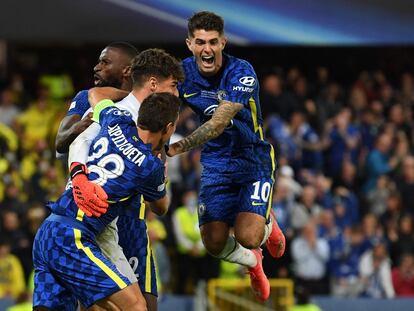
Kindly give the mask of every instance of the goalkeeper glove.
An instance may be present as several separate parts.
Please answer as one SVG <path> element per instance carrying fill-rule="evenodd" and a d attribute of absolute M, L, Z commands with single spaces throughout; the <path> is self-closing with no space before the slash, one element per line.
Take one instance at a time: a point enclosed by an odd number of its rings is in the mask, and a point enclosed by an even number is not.
<path fill-rule="evenodd" d="M 87 175 L 87 169 L 85 165 L 77 162 L 73 162 L 70 167 L 70 175 L 72 182 L 72 190 L 74 199 L 78 207 L 89 217 L 94 216 L 98 217 L 105 213 L 106 213 L 109 204 L 106 201 L 108 197 L 106 193 L 101 186 L 92 182 L 88 180 Z"/>

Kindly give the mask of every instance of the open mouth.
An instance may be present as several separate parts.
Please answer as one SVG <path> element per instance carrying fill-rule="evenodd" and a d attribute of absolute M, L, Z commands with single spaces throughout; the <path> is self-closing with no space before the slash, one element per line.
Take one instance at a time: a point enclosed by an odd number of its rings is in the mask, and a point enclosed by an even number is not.
<path fill-rule="evenodd" d="M 204 66 L 211 66 L 214 62 L 214 56 L 212 55 L 208 56 L 202 56 L 201 59 Z"/>

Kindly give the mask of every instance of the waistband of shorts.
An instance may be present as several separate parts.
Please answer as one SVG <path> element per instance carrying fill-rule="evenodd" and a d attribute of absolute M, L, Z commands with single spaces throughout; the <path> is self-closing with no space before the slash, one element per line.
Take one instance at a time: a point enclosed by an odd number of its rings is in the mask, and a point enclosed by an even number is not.
<path fill-rule="evenodd" d="M 69 226 L 73 227 L 80 230 L 93 236 L 97 235 L 82 223 L 78 221 L 77 220 L 67 216 L 59 215 L 53 213 L 45 219 L 47 220 L 45 221 L 52 221 L 68 225 Z"/>

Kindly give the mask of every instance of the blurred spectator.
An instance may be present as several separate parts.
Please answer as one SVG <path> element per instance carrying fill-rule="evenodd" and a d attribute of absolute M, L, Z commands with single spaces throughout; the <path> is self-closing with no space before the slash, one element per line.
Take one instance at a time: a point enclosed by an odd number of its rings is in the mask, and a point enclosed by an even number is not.
<path fill-rule="evenodd" d="M 355 224 L 356 224 L 359 219 L 359 206 L 358 201 L 356 195 L 344 187 L 339 187 L 335 188 L 334 192 L 335 196 L 333 200 L 333 207 L 335 215 L 336 224 L 343 230 L 350 227 Z"/>
<path fill-rule="evenodd" d="M 0 122 L 9 127 L 12 127 L 17 116 L 19 115 L 20 111 L 17 107 L 14 94 L 13 94 L 12 90 L 8 89 L 6 89 L 0 92 Z"/>
<path fill-rule="evenodd" d="M 382 216 L 385 212 L 387 208 L 387 201 L 389 197 L 392 190 L 392 184 L 390 180 L 386 175 L 383 175 L 378 177 L 375 188 L 369 191 L 367 195 L 367 201 L 369 205 L 369 211 L 378 217 Z"/>
<path fill-rule="evenodd" d="M 392 272 L 392 276 L 393 286 L 394 287 L 396 296 L 410 297 L 414 297 L 414 254 L 402 254 L 398 267 L 393 268 Z"/>
<path fill-rule="evenodd" d="M 295 103 L 291 96 L 284 92 L 283 91 L 283 82 L 280 76 L 272 73 L 265 76 L 262 81 L 261 86 L 261 102 L 262 114 L 264 118 L 271 116 L 272 114 L 276 114 L 285 121 L 289 120 L 291 113 L 296 110 Z"/>
<path fill-rule="evenodd" d="M 346 160 L 350 161 L 354 164 L 357 164 L 357 152 L 360 141 L 359 133 L 356 127 L 351 124 L 351 111 L 347 108 L 343 108 L 335 117 L 331 128 L 329 132 L 330 145 L 329 150 L 330 155 L 328 164 L 330 176 L 336 176 L 339 174 L 343 161 Z"/>
<path fill-rule="evenodd" d="M 395 229 L 389 232 L 388 233 L 388 239 L 391 241 L 390 250 L 391 257 L 394 263 L 400 262 L 400 258 L 401 254 L 409 253 L 414 254 L 414 240 L 413 219 L 411 214 L 406 214 L 401 217 L 397 226 L 391 229 Z"/>
<path fill-rule="evenodd" d="M 390 109 L 388 118 L 391 123 L 395 125 L 397 131 L 401 131 L 405 134 L 409 141 L 412 141 L 412 126 L 406 123 L 406 120 L 404 114 L 404 109 L 402 105 L 397 103 L 393 105 Z"/>
<path fill-rule="evenodd" d="M 313 221 L 308 221 L 302 229 L 302 234 L 294 239 L 291 247 L 294 269 L 294 274 L 297 280 L 297 284 L 302 285 L 308 289 L 313 294 L 327 294 L 329 291 L 328 281 L 326 277 L 326 266 L 329 259 L 329 246 L 327 241 L 323 238 L 318 238 L 315 225 Z"/>
<path fill-rule="evenodd" d="M 414 213 L 413 203 L 414 201 L 414 157 L 410 155 L 406 157 L 403 161 L 402 172 L 402 176 L 396 179 L 396 183 L 399 190 L 401 194 L 402 202 L 402 206 L 405 211 L 412 213 Z"/>
<path fill-rule="evenodd" d="M 157 291 L 160 293 L 164 291 L 167 285 L 170 281 L 171 275 L 171 267 L 169 258 L 167 250 L 162 242 L 166 239 L 167 234 L 166 229 L 163 223 L 158 219 L 154 213 L 148 210 L 146 217 L 147 229 L 148 236 L 151 244 L 151 248 L 154 253 L 154 257 L 156 261 L 155 268 L 156 266 L 157 280 Z"/>
<path fill-rule="evenodd" d="M 325 90 L 323 90 L 317 99 L 316 104 L 318 113 L 319 125 L 318 132 L 322 133 L 324 129 L 326 121 L 331 119 L 337 115 L 342 105 L 341 106 L 340 98 L 341 94 L 341 90 L 340 86 L 336 83 L 331 82 Z"/>
<path fill-rule="evenodd" d="M 367 108 L 368 102 L 367 97 L 365 92 L 362 88 L 358 86 L 355 86 L 351 89 L 349 101 L 349 105 L 352 110 L 352 112 L 356 117 L 357 120 L 359 120 L 365 108 Z"/>
<path fill-rule="evenodd" d="M 299 230 L 303 228 L 310 220 L 317 220 L 322 210 L 321 206 L 317 204 L 315 200 L 316 198 L 316 191 L 314 187 L 310 185 L 306 185 L 303 189 L 302 196 L 301 194 L 300 202 L 295 204 L 292 209 L 290 217 L 290 222 L 295 230 L 299 229 Z"/>
<path fill-rule="evenodd" d="M 5 237 L 1 237 L 0 240 L 0 298 L 8 298 L 17 299 L 20 294 L 25 291 L 25 282 L 23 270 L 22 266 L 18 258 L 10 253 L 10 243 L 3 238 Z"/>
<path fill-rule="evenodd" d="M 53 119 L 55 115 L 55 110 L 51 108 L 48 104 L 46 97 L 40 97 L 33 102 L 28 109 L 18 116 L 17 121 L 19 126 L 18 131 L 18 135 L 24 149 L 29 150 L 35 145 L 37 141 L 41 140 L 48 141 L 49 137 L 51 133 L 51 126 Z"/>
<path fill-rule="evenodd" d="M 359 225 L 353 227 L 335 240 L 329 244 L 332 249 L 331 253 L 330 267 L 332 279 L 332 293 L 337 296 L 346 297 L 355 297 L 359 295 L 362 289 L 359 279 L 359 262 L 362 254 L 369 249 L 371 246 L 365 239 L 362 231 Z"/>
<path fill-rule="evenodd" d="M 384 234 L 383 229 L 379 223 L 377 218 L 376 216 L 370 213 L 368 213 L 363 217 L 362 222 L 362 230 L 363 230 L 366 241 L 372 246 L 376 244 L 384 238 Z"/>
<path fill-rule="evenodd" d="M 184 295 L 187 282 L 191 281 L 194 287 L 197 283 L 202 276 L 202 269 L 206 269 L 208 267 L 203 267 L 202 259 L 206 253 L 202 242 L 200 232 L 198 226 L 198 221 L 197 210 L 198 204 L 197 193 L 194 191 L 188 191 L 183 194 L 183 205 L 175 210 L 172 217 L 175 236 L 177 244 L 177 249 L 179 254 L 178 262 L 177 281 L 178 285 L 177 289 L 177 293 Z"/>
<path fill-rule="evenodd" d="M 358 192 L 357 175 L 357 167 L 352 162 L 348 160 L 344 160 L 344 161 L 341 168 L 340 174 L 336 180 L 335 178 L 335 186 L 340 186 L 354 193 Z"/>
<path fill-rule="evenodd" d="M 375 187 L 378 178 L 382 175 L 390 173 L 397 165 L 399 161 L 397 157 L 390 157 L 389 153 L 392 147 L 392 142 L 391 138 L 389 134 L 383 133 L 378 137 L 376 142 L 375 147 L 369 154 L 366 161 L 366 169 L 367 177 L 366 182 L 363 187 L 364 192 L 367 193 Z"/>
<path fill-rule="evenodd" d="M 325 145 L 319 138 L 318 134 L 310 126 L 307 122 L 305 113 L 300 111 L 296 111 L 292 113 L 290 121 L 289 126 L 290 133 L 296 145 L 296 149 L 302 151 L 300 157 L 296 163 L 296 161 L 292 163 L 296 169 L 305 168 L 310 169 L 316 172 L 322 169 L 323 165 L 322 151 L 325 147 Z"/>
<path fill-rule="evenodd" d="M 281 228 L 285 235 L 292 236 L 293 234 L 292 229 L 291 231 L 290 217 L 289 217 L 292 209 L 293 199 L 290 195 L 290 187 L 289 182 L 285 179 L 280 179 L 277 183 L 274 188 L 274 193 L 272 197 L 272 208 L 275 213 L 279 227 Z"/>
<path fill-rule="evenodd" d="M 409 107 L 413 106 L 414 102 L 414 86 L 413 77 L 411 73 L 404 73 L 401 78 L 401 91 L 399 95 L 399 101 L 405 106 L 409 106 Z"/>
<path fill-rule="evenodd" d="M 28 275 L 32 269 L 32 260 L 31 251 L 32 245 L 27 235 L 21 226 L 19 216 L 15 211 L 11 210 L 7 210 L 3 212 L 1 225 L 2 231 L 1 231 L 3 236 L 7 236 L 8 241 L 10 244 L 11 252 L 19 258 L 24 270 L 26 276 Z"/>
<path fill-rule="evenodd" d="M 368 108 L 363 111 L 361 117 L 360 129 L 361 137 L 361 149 L 362 157 L 365 158 L 368 153 L 374 148 L 375 139 L 378 135 L 382 124 L 381 120 L 378 116 L 373 110 Z"/>
<path fill-rule="evenodd" d="M 362 284 L 364 285 L 363 295 L 373 298 L 393 298 L 395 294 L 392 282 L 391 273 L 391 266 L 386 247 L 384 243 L 380 243 L 375 245 L 373 249 L 368 251 L 362 255 L 359 265 L 359 270 Z"/>
<path fill-rule="evenodd" d="M 402 210 L 401 199 L 399 192 L 393 190 L 385 200 L 386 204 L 386 211 L 381 215 L 380 219 L 384 229 L 386 233 L 387 233 L 389 237 L 392 231 L 398 228 L 398 224 L 402 214 Z"/>

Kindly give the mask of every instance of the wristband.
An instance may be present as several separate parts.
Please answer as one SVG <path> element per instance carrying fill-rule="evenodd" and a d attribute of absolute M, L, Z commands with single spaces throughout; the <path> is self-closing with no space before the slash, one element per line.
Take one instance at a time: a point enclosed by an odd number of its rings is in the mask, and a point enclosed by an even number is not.
<path fill-rule="evenodd" d="M 73 163 L 72 164 L 71 166 L 70 177 L 72 181 L 77 175 L 82 174 L 86 176 L 87 174 L 87 170 L 85 165 L 80 163 L 75 163 L 77 162 Z"/>

